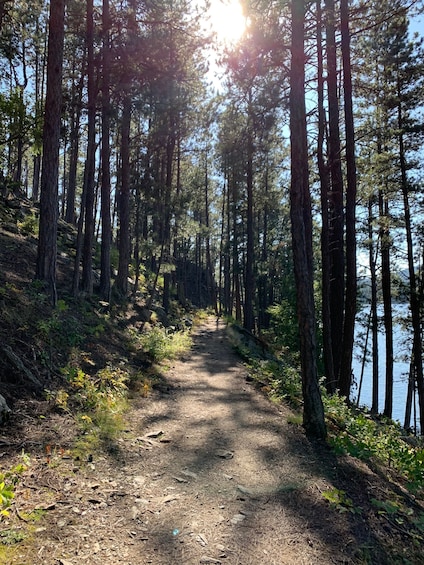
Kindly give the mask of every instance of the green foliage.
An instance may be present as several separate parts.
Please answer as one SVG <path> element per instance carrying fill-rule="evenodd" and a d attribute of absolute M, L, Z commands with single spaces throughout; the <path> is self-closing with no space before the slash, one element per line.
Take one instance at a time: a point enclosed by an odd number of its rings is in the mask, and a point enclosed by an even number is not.
<path fill-rule="evenodd" d="M 2 545 L 9 546 L 15 545 L 21 542 L 26 538 L 26 534 L 24 532 L 12 529 L 8 529 L 0 531 L 0 542 Z"/>
<path fill-rule="evenodd" d="M 29 512 L 20 512 L 20 517 L 29 522 L 33 522 L 34 523 L 40 521 L 46 514 L 47 513 L 45 509 L 41 508 L 36 508 Z"/>
<path fill-rule="evenodd" d="M 420 534 L 424 534 L 424 511 L 417 516 L 417 517 L 413 519 L 414 526 L 422 533 Z"/>
<path fill-rule="evenodd" d="M 295 302 L 297 301 L 284 299 L 280 303 L 269 307 L 268 311 L 271 315 L 271 325 L 275 341 L 276 348 L 285 348 L 292 352 L 296 352 L 299 351 L 299 334 Z"/>
<path fill-rule="evenodd" d="M 302 389 L 299 369 L 277 360 L 263 360 L 253 359 L 248 356 L 248 350 L 246 347 L 245 357 L 248 361 L 249 374 L 255 381 L 261 385 L 261 389 L 269 395 L 272 400 L 279 401 L 285 400 L 291 406 L 295 408 L 299 408 L 302 402 Z"/>
<path fill-rule="evenodd" d="M 22 221 L 18 221 L 17 225 L 23 235 L 27 236 L 31 235 L 38 236 L 39 224 L 37 216 L 33 213 L 26 215 Z"/>
<path fill-rule="evenodd" d="M 14 489 L 24 471 L 28 468 L 29 461 L 28 457 L 24 454 L 22 456 L 23 462 L 18 464 L 9 470 L 2 473 L 0 473 L 0 521 L 2 516 L 8 516 L 8 510 L 15 496 Z"/>
<path fill-rule="evenodd" d="M 0 504 L 2 509 L 0 512 L 1 515 L 6 516 L 8 515 L 8 511 L 6 510 L 10 505 L 14 497 L 14 488 L 12 484 L 8 483 L 1 479 L 0 486 Z M 0 480 L 2 477 L 0 474 Z"/>
<path fill-rule="evenodd" d="M 76 444 L 76 451 L 80 454 L 96 449 L 101 441 L 112 440 L 123 427 L 123 414 L 127 408 L 127 396 L 128 392 L 127 383 L 129 379 L 128 373 L 122 369 L 107 366 L 99 371 L 93 376 L 86 373 L 79 367 L 68 366 L 61 370 L 70 385 L 68 390 L 61 389 L 48 393 L 49 398 L 54 401 L 59 408 L 70 412 L 74 409 L 77 410 L 76 420 L 83 434 Z"/>
<path fill-rule="evenodd" d="M 171 333 L 167 333 L 165 329 L 158 326 L 155 326 L 149 331 L 137 336 L 137 341 L 145 352 L 156 362 L 161 362 L 167 359 L 171 360 L 182 356 L 190 349 L 192 341 L 188 332 L 182 331 L 178 331 Z"/>
<path fill-rule="evenodd" d="M 70 385 L 72 393 L 71 400 L 84 410 L 99 410 L 106 409 L 109 411 L 114 411 L 116 407 L 126 395 L 127 389 L 128 373 L 120 368 L 113 368 L 108 366 L 97 372 L 95 376 L 90 376 L 81 369 L 77 367 L 67 366 L 62 371 Z M 66 406 L 69 395 L 67 397 L 63 396 L 62 403 Z"/>
<path fill-rule="evenodd" d="M 424 532 L 424 512 L 419 512 L 416 516 L 413 508 L 404 505 L 402 502 L 395 498 L 386 500 L 381 500 L 372 498 L 371 503 L 376 509 L 378 514 L 386 517 L 387 520 L 393 523 L 398 527 L 411 524 L 413 529 L 410 533 L 417 541 L 422 542 L 422 535 Z"/>
<path fill-rule="evenodd" d="M 360 514 L 362 510 L 358 507 L 355 507 L 352 500 L 347 496 L 345 491 L 335 488 L 323 492 L 322 495 L 330 504 L 334 508 L 340 513 L 344 513 L 349 512 L 355 514 Z"/>
<path fill-rule="evenodd" d="M 267 359 L 259 358 L 257 350 L 256 351 L 239 338 L 239 332 L 234 330 L 232 326 L 236 324 L 230 322 L 227 331 L 233 344 L 234 348 L 247 365 L 250 377 L 260 386 L 262 391 L 268 394 L 269 397 L 276 402 L 285 401 L 294 408 L 297 409 L 302 405 L 302 387 L 300 369 L 298 363 L 297 355 L 290 353 L 287 348 L 277 356 L 269 355 Z"/>
<path fill-rule="evenodd" d="M 371 501 L 372 505 L 378 509 L 378 514 L 385 514 L 392 515 L 397 514 L 401 510 L 401 506 L 399 502 L 390 500 L 386 501 L 382 501 L 372 498 Z"/>
<path fill-rule="evenodd" d="M 81 344 L 84 338 L 84 331 L 74 316 L 70 315 L 69 311 L 69 307 L 64 300 L 59 300 L 55 309 L 50 314 L 48 318 L 40 319 L 37 323 L 37 328 L 40 338 L 48 344 L 50 353 L 54 350 L 65 348 L 70 348 L 75 347 Z"/>
<path fill-rule="evenodd" d="M 348 407 L 344 399 L 335 395 L 329 397 L 323 394 L 323 398 L 329 433 L 329 440 L 336 452 L 349 454 L 366 461 L 370 460 L 391 467 L 403 475 L 408 483 L 408 487 L 414 492 L 424 490 L 424 451 L 422 447 L 411 446 L 405 441 L 401 428 L 392 422 L 374 420 L 368 412 L 356 411 Z"/>

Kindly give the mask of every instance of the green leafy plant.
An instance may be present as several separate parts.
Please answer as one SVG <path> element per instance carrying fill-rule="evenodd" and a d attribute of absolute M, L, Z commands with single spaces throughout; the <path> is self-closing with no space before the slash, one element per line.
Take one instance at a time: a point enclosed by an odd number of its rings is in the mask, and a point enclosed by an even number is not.
<path fill-rule="evenodd" d="M 189 333 L 184 331 L 179 331 L 171 333 L 167 333 L 165 329 L 155 325 L 150 331 L 138 335 L 138 342 L 144 351 L 156 362 L 161 362 L 167 359 L 171 360 L 179 357 L 186 353 L 190 348 L 192 343 Z"/>
<path fill-rule="evenodd" d="M 424 534 L 424 512 L 421 512 L 413 521 L 414 525 L 421 534 Z"/>
<path fill-rule="evenodd" d="M 70 400 L 77 404 L 83 410 L 106 409 L 113 411 L 117 403 L 127 396 L 127 384 L 129 377 L 127 372 L 119 368 L 107 366 L 99 371 L 93 376 L 86 373 L 79 367 L 68 366 L 62 369 L 62 374 L 66 377 L 71 387 L 72 395 L 58 391 L 57 397 L 62 397 L 62 403 L 67 407 Z"/>
<path fill-rule="evenodd" d="M 296 302 L 292 297 L 289 299 L 284 299 L 278 304 L 269 307 L 268 312 L 271 316 L 271 322 L 275 343 L 278 349 L 284 348 L 294 352 L 299 350 L 299 334 L 297 321 L 296 308 L 295 306 Z"/>
<path fill-rule="evenodd" d="M 284 400 L 291 406 L 297 410 L 302 404 L 302 390 L 299 369 L 279 360 L 261 360 L 250 356 L 248 348 L 245 348 L 243 358 L 247 363 L 249 375 L 253 380 L 260 385 L 262 391 L 266 393 L 273 400 L 279 402 Z"/>
<path fill-rule="evenodd" d="M 0 542 L 2 545 L 9 546 L 15 545 L 21 542 L 26 538 L 26 534 L 24 532 L 13 529 L 8 529 L 0 531 Z"/>
<path fill-rule="evenodd" d="M 23 462 L 4 472 L 0 473 L 0 518 L 9 515 L 8 509 L 10 506 L 15 496 L 15 487 L 24 471 L 28 468 L 29 463 L 29 459 L 27 455 L 23 453 L 22 456 Z"/>
<path fill-rule="evenodd" d="M 62 369 L 62 373 L 69 382 L 69 389 L 50 392 L 50 398 L 62 409 L 72 412 L 76 412 L 76 421 L 81 429 L 82 435 L 76 443 L 75 450 L 79 457 L 98 448 L 101 441 L 111 441 L 124 426 L 123 415 L 127 408 L 127 403 L 129 375 L 124 369 L 108 366 L 100 370 L 95 375 L 90 375 L 78 367 L 69 365 Z"/>
<path fill-rule="evenodd" d="M 362 511 L 359 507 L 355 507 L 352 500 L 348 497 L 345 491 L 335 488 L 323 492 L 322 495 L 330 504 L 334 508 L 340 513 L 350 512 L 354 514 L 358 514 Z"/>
<path fill-rule="evenodd" d="M 56 307 L 47 318 L 38 320 L 37 327 L 40 339 L 46 344 L 49 353 L 48 357 L 52 356 L 55 350 L 59 350 L 65 348 L 70 348 L 78 346 L 84 340 L 84 331 L 80 324 L 74 316 L 69 313 L 70 309 L 64 300 L 58 300 Z"/>
<path fill-rule="evenodd" d="M 47 512 L 45 509 L 41 508 L 36 508 L 28 512 L 22 512 L 21 510 L 20 514 L 21 518 L 28 522 L 32 522 L 34 523 L 39 521 L 45 516 Z"/>
<path fill-rule="evenodd" d="M 37 236 L 39 228 L 39 224 L 37 216 L 33 213 L 27 214 L 23 220 L 17 222 L 18 227 L 22 234 L 26 236 L 32 235 Z"/>
<path fill-rule="evenodd" d="M 379 499 L 372 498 L 371 501 L 372 505 L 378 510 L 378 513 L 383 514 L 394 515 L 400 512 L 402 506 L 396 501 L 389 500 L 385 501 L 377 500 Z"/>
<path fill-rule="evenodd" d="M 6 516 L 9 514 L 7 509 L 11 504 L 14 497 L 14 485 L 8 483 L 4 481 L 6 480 L 1 480 L 0 485 L 0 502 L 1 508 L 0 515 Z M 3 478 L 0 474 L 0 479 Z"/>
<path fill-rule="evenodd" d="M 419 446 L 412 446 L 406 442 L 400 426 L 390 421 L 373 419 L 368 412 L 358 411 L 348 407 L 344 399 L 337 396 L 328 396 L 324 394 L 323 399 L 329 431 L 329 441 L 337 453 L 347 453 L 360 459 L 386 465 L 394 469 L 404 476 L 407 481 L 409 489 L 414 492 L 422 491 L 424 487 L 424 449 Z"/>

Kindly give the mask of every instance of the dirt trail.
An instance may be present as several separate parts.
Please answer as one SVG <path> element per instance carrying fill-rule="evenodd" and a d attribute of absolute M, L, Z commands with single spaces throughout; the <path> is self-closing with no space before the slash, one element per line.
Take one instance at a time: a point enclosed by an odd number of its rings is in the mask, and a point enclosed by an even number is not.
<path fill-rule="evenodd" d="M 148 399 L 136 399 L 129 417 L 129 428 L 118 442 L 112 455 L 75 469 L 74 476 L 64 473 L 60 483 L 56 483 L 56 500 L 37 536 L 32 563 L 75 565 L 80 563 L 111 565 L 168 565 L 212 563 L 254 565 L 355 563 L 355 551 L 358 546 L 374 542 L 357 528 L 359 523 L 352 515 L 340 514 L 329 506 L 320 493 L 333 485 L 331 475 L 337 474 L 330 454 L 323 448 L 316 449 L 306 440 L 300 427 L 287 424 L 287 408 L 274 406 L 246 381 L 246 371 L 226 340 L 224 324 L 211 319 L 194 331 L 194 346 L 187 358 L 172 364 L 162 390 L 153 392 Z M 17 557 L 9 563 L 21 563 Z"/>

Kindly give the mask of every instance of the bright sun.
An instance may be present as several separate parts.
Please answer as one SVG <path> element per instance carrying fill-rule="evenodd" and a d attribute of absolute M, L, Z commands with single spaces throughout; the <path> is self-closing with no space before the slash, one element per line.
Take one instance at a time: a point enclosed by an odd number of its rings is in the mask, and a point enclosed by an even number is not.
<path fill-rule="evenodd" d="M 246 27 L 246 17 L 244 16 L 242 8 L 238 0 L 211 0 L 209 12 L 213 30 L 217 35 L 219 42 L 230 44 L 236 42 L 242 35 Z"/>

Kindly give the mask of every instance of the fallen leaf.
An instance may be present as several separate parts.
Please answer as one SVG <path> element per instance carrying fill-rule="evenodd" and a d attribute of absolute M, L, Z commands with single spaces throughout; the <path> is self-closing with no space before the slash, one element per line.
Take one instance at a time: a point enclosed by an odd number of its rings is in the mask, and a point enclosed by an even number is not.
<path fill-rule="evenodd" d="M 163 503 L 167 503 L 178 499 L 179 497 L 179 495 L 167 495 L 162 501 Z"/>
<path fill-rule="evenodd" d="M 245 487 L 241 485 L 237 485 L 237 489 L 242 493 L 248 495 L 252 495 L 252 491 Z"/>
<path fill-rule="evenodd" d="M 230 522 L 234 525 L 236 525 L 244 521 L 246 517 L 244 514 L 239 514 L 241 513 L 234 515 L 233 518 L 231 518 Z"/>
<path fill-rule="evenodd" d="M 232 459 L 234 455 L 233 454 L 231 451 L 225 450 L 217 450 L 216 453 L 217 456 L 224 459 Z"/>
<path fill-rule="evenodd" d="M 150 432 L 146 434 L 145 435 L 146 438 L 156 438 L 164 434 L 165 433 L 161 430 L 157 430 L 157 431 Z"/>
<path fill-rule="evenodd" d="M 181 474 L 192 478 L 197 479 L 198 475 L 195 473 L 188 470 L 181 470 Z"/>
<path fill-rule="evenodd" d="M 188 483 L 188 480 L 185 479 L 181 477 L 175 476 L 171 477 L 178 482 L 181 483 Z"/>

